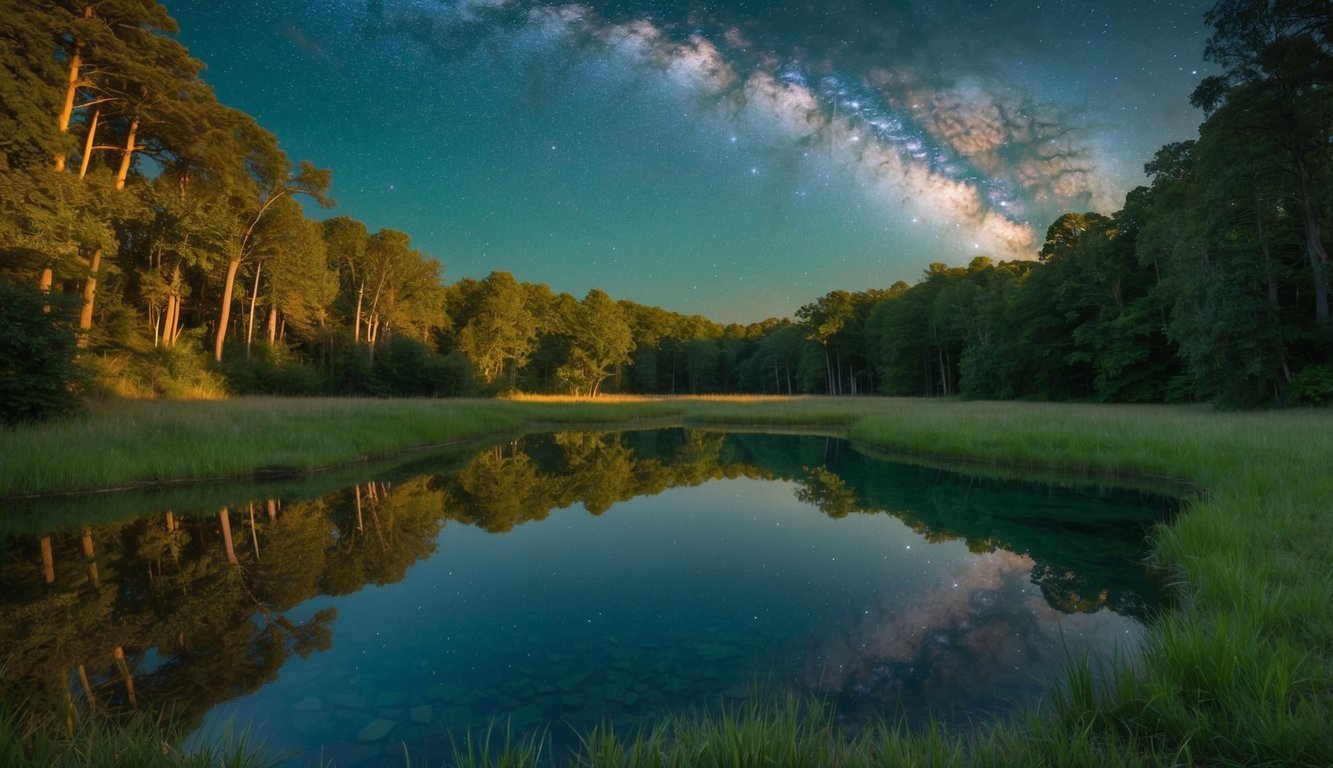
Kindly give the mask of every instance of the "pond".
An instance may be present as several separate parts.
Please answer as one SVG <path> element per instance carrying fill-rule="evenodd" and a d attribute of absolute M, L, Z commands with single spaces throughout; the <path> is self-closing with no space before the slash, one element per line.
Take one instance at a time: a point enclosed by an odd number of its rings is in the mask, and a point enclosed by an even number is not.
<path fill-rule="evenodd" d="M 1167 497 L 1060 483 L 1026 484 L 892 462 L 861 453 L 845 441 L 822 437 L 656 429 L 531 435 L 480 451 L 419 454 L 392 468 L 351 468 L 296 485 L 160 488 L 148 493 L 45 499 L 11 510 L 0 546 L 0 625 L 4 699 L 43 693 L 60 708 L 175 710 L 205 739 L 236 723 L 298 763 L 403 765 L 403 744 L 419 764 L 439 763 L 463 734 L 497 724 L 517 734 L 543 732 L 562 750 L 601 721 L 627 733 L 665 716 L 793 693 L 828 698 L 849 729 L 871 717 L 969 721 L 1028 702 L 1074 658 L 1133 660 L 1139 636 L 1162 599 L 1142 564 L 1146 533 L 1177 506 Z"/>

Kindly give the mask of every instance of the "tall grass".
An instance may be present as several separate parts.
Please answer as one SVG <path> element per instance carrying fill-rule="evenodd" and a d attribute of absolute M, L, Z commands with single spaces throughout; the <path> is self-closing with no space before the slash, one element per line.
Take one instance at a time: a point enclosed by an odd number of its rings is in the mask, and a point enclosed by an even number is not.
<path fill-rule="evenodd" d="M 685 424 L 813 428 L 883 450 L 935 459 L 958 458 L 1012 468 L 1179 479 L 1202 489 L 1200 499 L 1153 536 L 1152 562 L 1166 573 L 1178 592 L 1177 610 L 1153 623 L 1141 662 L 1100 679 L 1075 666 L 1066 689 L 1052 691 L 1040 707 L 1002 723 L 948 731 L 938 725 L 913 733 L 891 723 L 843 734 L 828 711 L 803 705 L 705 715 L 624 737 L 602 728 L 588 735 L 573 763 L 586 766 L 767 765 L 1333 765 L 1333 531 L 1333 410 L 1224 414 L 1198 407 L 1070 405 L 819 398 L 686 398 L 582 401 L 320 401 L 245 399 L 220 403 L 122 403 L 102 405 L 88 419 L 0 434 L 0 494 L 94 487 L 144 480 L 246 473 L 268 466 L 308 469 L 408 447 L 561 422 L 609 423 L 622 419 L 677 419 Z M 554 761 L 551 755 L 528 743 L 495 755 L 469 746 L 463 764 L 520 766 Z"/>
<path fill-rule="evenodd" d="M 74 719 L 61 723 L 48 722 L 23 705 L 6 704 L 0 707 L 0 764 L 8 768 L 215 768 L 269 768 L 279 762 L 260 745 L 253 743 L 246 731 L 234 731 L 223 736 L 219 741 L 185 749 L 181 729 L 169 719 L 156 719 L 142 713 L 120 716 Z"/>

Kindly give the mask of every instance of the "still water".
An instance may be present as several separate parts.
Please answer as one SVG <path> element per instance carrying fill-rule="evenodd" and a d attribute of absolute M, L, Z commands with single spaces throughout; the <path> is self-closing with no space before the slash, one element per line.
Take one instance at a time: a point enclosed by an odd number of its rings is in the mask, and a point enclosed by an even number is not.
<path fill-rule="evenodd" d="M 601 721 L 628 733 L 663 716 L 789 693 L 830 698 L 849 728 L 871 716 L 968 720 L 986 717 L 1034 696 L 1071 658 L 1130 658 L 1159 596 L 1141 564 L 1146 531 L 1174 508 L 1162 497 L 1059 484 L 1027 485 L 891 463 L 829 438 L 667 429 L 617 433 L 573 432 L 530 436 L 474 454 L 440 453 L 348 481 L 329 476 L 314 486 L 160 490 L 148 496 L 62 500 L 12 518 L 63 521 L 52 531 L 30 523 L 0 540 L 0 693 L 7 699 L 42 693 L 59 707 L 174 709 L 206 738 L 238 724 L 297 763 L 401 765 L 404 744 L 417 764 L 438 763 L 465 734 L 498 723 L 516 734 L 545 731 L 559 750 Z"/>

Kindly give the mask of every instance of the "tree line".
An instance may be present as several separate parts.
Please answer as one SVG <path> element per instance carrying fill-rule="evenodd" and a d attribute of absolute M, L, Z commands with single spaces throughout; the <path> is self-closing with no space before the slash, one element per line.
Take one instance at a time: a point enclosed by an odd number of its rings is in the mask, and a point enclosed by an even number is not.
<path fill-rule="evenodd" d="M 823 393 L 1152 402 L 1198 400 L 1233 406 L 1329 402 L 1333 397 L 1333 343 L 1325 230 L 1333 204 L 1333 11 L 1316 0 L 1220 0 L 1205 17 L 1213 30 L 1204 53 L 1221 71 L 1200 83 L 1191 101 L 1206 114 L 1198 139 L 1163 146 L 1144 167 L 1152 184 L 1132 190 L 1115 213 L 1067 213 L 1052 223 L 1036 261 L 973 260 L 966 268 L 933 262 L 916 284 L 829 293 L 801 307 L 793 318 L 725 325 L 588 291 L 582 299 L 502 273 L 444 284 L 441 263 L 413 247 L 409 235 L 342 217 L 314 221 L 302 201 L 328 207 L 329 171 L 287 158 L 276 138 L 244 113 L 221 104 L 199 75 L 202 67 L 174 37 L 176 24 L 156 0 L 0 0 L 5 20 L 0 77 L 0 346 L 5 421 L 21 421 L 74 407 L 80 380 L 120 394 L 272 393 L 449 396 L 518 390 L 583 394 Z"/>

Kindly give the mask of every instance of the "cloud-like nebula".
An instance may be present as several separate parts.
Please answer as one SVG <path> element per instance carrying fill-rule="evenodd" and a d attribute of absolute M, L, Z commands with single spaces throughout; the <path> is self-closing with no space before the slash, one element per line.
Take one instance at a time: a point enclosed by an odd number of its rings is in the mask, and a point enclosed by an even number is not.
<path fill-rule="evenodd" d="M 905 605 L 879 604 L 811 639 L 797 686 L 800 691 L 839 696 L 841 710 L 869 714 L 899 703 L 909 710 L 927 708 L 939 701 L 991 701 L 1019 695 L 1037 679 L 1062 672 L 1069 660 L 1133 656 L 1142 627 L 1132 619 L 1106 611 L 1069 615 L 1051 606 L 1029 579 L 1035 562 L 1026 556 L 1002 551 L 977 556 Z"/>
<path fill-rule="evenodd" d="M 848 2 L 831 11 L 818 4 L 761 4 L 589 0 L 579 3 L 509 0 L 377 0 L 368 6 L 364 30 L 369 36 L 400 36 L 435 56 L 455 56 L 483 45 L 502 45 L 534 30 L 559 44 L 564 56 L 608 57 L 664 79 L 683 90 L 699 108 L 730 119 L 763 123 L 793 151 L 818 154 L 859 176 L 885 210 L 922 216 L 995 257 L 1024 258 L 1033 255 L 1036 230 L 1064 210 L 1113 205 L 1076 114 L 1043 103 L 1007 82 L 983 52 L 960 50 L 967 15 L 957 3 Z"/>

